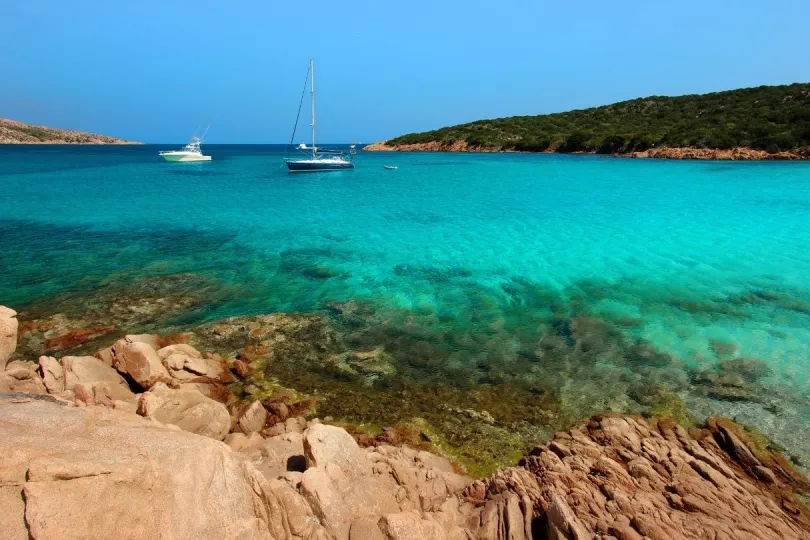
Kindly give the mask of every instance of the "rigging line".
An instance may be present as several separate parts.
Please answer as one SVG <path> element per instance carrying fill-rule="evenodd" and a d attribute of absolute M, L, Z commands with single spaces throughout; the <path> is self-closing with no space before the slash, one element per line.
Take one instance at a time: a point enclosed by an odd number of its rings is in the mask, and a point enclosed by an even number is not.
<path fill-rule="evenodd" d="M 306 93 L 307 83 L 309 80 L 310 73 L 310 69 L 308 68 L 303 88 L 295 123 L 294 128 L 289 145 L 288 144 L 287 151 L 288 151 L 290 146 L 293 144 L 297 128 L 304 99 Z"/>

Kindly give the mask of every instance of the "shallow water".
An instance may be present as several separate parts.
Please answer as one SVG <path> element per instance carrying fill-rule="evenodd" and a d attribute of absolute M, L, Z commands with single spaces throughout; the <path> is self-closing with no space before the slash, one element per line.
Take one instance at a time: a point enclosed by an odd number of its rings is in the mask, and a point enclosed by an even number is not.
<path fill-rule="evenodd" d="M 156 159 L 157 147 L 0 147 L 0 303 L 17 308 L 64 291 L 83 290 L 144 276 L 194 273 L 214 283 L 206 302 L 172 322 L 193 323 L 235 315 L 288 311 L 314 312 L 349 299 L 368 307 L 360 330 L 348 337 L 357 347 L 382 344 L 391 351 L 399 375 L 454 386 L 513 382 L 550 384 L 576 413 L 607 409 L 632 410 L 641 402 L 632 385 L 663 384 L 685 397 L 701 385 L 701 371 L 716 370 L 721 360 L 757 359 L 769 369 L 748 381 L 745 395 L 688 399 L 696 413 L 728 410 L 729 399 L 745 400 L 756 392 L 785 397 L 757 425 L 777 438 L 810 422 L 810 164 L 647 161 L 580 156 L 496 154 L 364 154 L 356 157 L 356 171 L 293 176 L 281 168 L 282 149 L 268 146 L 207 146 L 215 161 L 195 164 L 165 164 Z M 778 407 L 790 409 L 788 427 L 777 429 L 771 420 Z M 810 444 L 781 437 L 795 454 L 810 456 Z M 399 165 L 395 172 L 382 169 L 386 163 Z M 746 408 L 747 423 L 758 416 Z"/>

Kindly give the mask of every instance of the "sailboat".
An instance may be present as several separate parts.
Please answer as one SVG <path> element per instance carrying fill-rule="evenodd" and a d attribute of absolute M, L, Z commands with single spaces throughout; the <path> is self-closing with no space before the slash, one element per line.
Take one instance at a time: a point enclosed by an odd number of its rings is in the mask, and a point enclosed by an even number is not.
<path fill-rule="evenodd" d="M 311 58 L 308 73 L 311 85 L 310 94 L 311 116 L 311 146 L 307 147 L 303 142 L 298 146 L 299 150 L 312 152 L 309 156 L 302 158 L 287 158 L 285 162 L 290 172 L 311 172 L 355 169 L 350 156 L 339 150 L 319 149 L 316 144 L 315 101 L 314 70 L 314 62 Z M 298 118 L 296 118 L 296 128 L 298 122 Z M 292 136 L 295 137 L 295 128 Z M 304 97 L 302 93 L 302 102 Z"/>

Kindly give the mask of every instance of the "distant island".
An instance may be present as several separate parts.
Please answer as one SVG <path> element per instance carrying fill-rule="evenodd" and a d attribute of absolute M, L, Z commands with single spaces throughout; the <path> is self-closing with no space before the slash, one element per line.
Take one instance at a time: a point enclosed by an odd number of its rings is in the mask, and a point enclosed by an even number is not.
<path fill-rule="evenodd" d="M 622 156 L 679 159 L 810 159 L 810 82 L 789 85 L 748 88 L 706 94 L 674 97 L 654 96 L 626 101 L 599 107 L 552 114 L 483 120 L 421 133 L 408 134 L 364 147 L 368 151 L 531 152 L 609 154 Z"/>
<path fill-rule="evenodd" d="M 128 141 L 109 136 L 78 131 L 52 128 L 44 126 L 34 125 L 8 119 L 0 118 L 0 144 L 141 144 L 137 142 Z"/>

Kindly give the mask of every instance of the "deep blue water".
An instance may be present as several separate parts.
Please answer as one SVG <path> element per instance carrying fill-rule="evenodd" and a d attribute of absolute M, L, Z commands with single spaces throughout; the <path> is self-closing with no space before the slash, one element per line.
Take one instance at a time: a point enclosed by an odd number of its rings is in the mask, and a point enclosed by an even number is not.
<path fill-rule="evenodd" d="M 673 162 L 574 156 L 499 154 L 410 154 L 360 153 L 355 171 L 290 175 L 282 165 L 282 146 L 204 146 L 214 159 L 211 163 L 171 164 L 160 162 L 156 152 L 176 145 L 104 147 L 0 146 L 0 303 L 14 307 L 70 289 L 89 288 L 118 277 L 192 272 L 213 279 L 225 292 L 193 318 L 200 319 L 278 311 L 315 311 L 336 300 L 363 300 L 393 314 L 393 325 L 414 325 L 421 332 L 440 332 L 456 353 L 447 362 L 467 364 L 493 358 L 492 366 L 517 366 L 545 328 L 565 336 L 566 317 L 585 315 L 612 323 L 628 339 L 646 343 L 672 356 L 687 380 L 697 368 L 712 368 L 720 359 L 716 343 L 727 344 L 725 356 L 758 359 L 771 367 L 766 382 L 786 388 L 795 399 L 787 426 L 775 427 L 786 415 L 771 417 L 745 405 L 694 398 L 696 412 L 734 411 L 776 434 L 810 418 L 810 163 Z M 395 172 L 382 169 L 388 163 L 400 166 Z"/>

